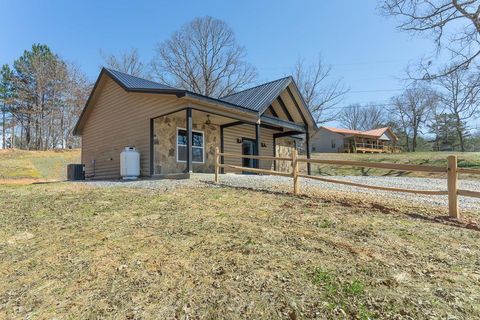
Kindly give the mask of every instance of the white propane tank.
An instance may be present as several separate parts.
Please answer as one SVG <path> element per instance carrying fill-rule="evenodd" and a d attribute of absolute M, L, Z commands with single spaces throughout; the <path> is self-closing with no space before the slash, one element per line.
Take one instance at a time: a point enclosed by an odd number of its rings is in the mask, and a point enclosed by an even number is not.
<path fill-rule="evenodd" d="M 121 152 L 120 157 L 120 167 L 121 175 L 122 179 L 137 179 L 140 174 L 140 154 L 136 151 L 135 147 L 125 147 L 123 151 Z"/>

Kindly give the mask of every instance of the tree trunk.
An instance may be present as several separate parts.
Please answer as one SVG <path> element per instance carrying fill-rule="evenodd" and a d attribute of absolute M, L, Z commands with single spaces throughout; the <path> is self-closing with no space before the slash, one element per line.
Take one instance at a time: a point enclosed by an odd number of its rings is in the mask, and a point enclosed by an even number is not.
<path fill-rule="evenodd" d="M 412 140 L 412 152 L 415 152 L 416 151 L 417 143 L 417 130 L 414 129 Z"/>
<path fill-rule="evenodd" d="M 13 148 L 15 147 L 15 118 L 12 113 L 11 120 L 11 125 L 10 138 L 11 142 L 10 143 L 10 147 Z"/>
<path fill-rule="evenodd" d="M 456 129 L 458 136 L 460 144 L 461 152 L 465 152 L 464 139 L 461 126 L 461 121 L 457 113 L 456 116 Z"/>
<path fill-rule="evenodd" d="M 31 123 L 30 116 L 28 116 L 27 119 L 27 124 L 25 127 L 25 146 L 27 150 L 30 150 L 31 134 Z"/>
<path fill-rule="evenodd" d="M 5 149 L 6 149 L 6 107 L 4 102 L 2 110 L 2 148 Z"/>
<path fill-rule="evenodd" d="M 63 111 L 61 116 L 60 119 L 60 130 L 61 134 L 60 136 L 62 140 L 61 143 L 62 149 L 65 149 L 66 147 L 66 139 L 64 125 L 64 117 L 65 111 Z"/>

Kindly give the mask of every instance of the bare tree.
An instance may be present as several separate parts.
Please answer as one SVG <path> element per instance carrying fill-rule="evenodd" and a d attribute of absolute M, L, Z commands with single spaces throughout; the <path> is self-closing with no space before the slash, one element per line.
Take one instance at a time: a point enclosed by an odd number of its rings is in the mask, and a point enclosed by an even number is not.
<path fill-rule="evenodd" d="M 146 65 L 141 61 L 138 52 L 137 48 L 130 48 L 129 50 L 121 51 L 118 55 L 110 54 L 104 54 L 100 51 L 106 67 L 138 77 L 148 77 Z"/>
<path fill-rule="evenodd" d="M 73 130 L 87 100 L 92 88 L 92 84 L 88 81 L 86 76 L 77 65 L 72 64 L 68 64 L 68 78 L 66 79 L 64 97 L 64 102 L 61 106 L 59 116 L 59 125 L 56 130 L 59 134 L 60 140 L 58 144 L 63 148 L 78 147 L 80 142 L 80 138 L 73 136 Z"/>
<path fill-rule="evenodd" d="M 437 100 L 437 94 L 427 87 L 423 86 L 416 86 L 405 90 L 401 95 L 393 98 L 392 104 L 393 106 L 391 110 L 394 116 L 394 120 L 401 125 L 403 133 L 406 139 L 406 144 L 407 150 L 415 152 L 417 147 L 417 139 L 432 110 L 436 106 Z"/>
<path fill-rule="evenodd" d="M 371 104 L 366 106 L 363 110 L 363 115 L 364 115 L 363 119 L 362 128 L 364 130 L 370 130 L 384 126 L 386 122 L 386 118 L 385 109 L 382 107 L 377 105 Z"/>
<path fill-rule="evenodd" d="M 358 104 L 352 104 L 342 109 L 338 116 L 338 120 L 342 126 L 348 129 L 355 130 L 360 130 L 362 125 L 363 117 L 362 105 Z"/>
<path fill-rule="evenodd" d="M 404 104 L 405 103 L 401 96 L 397 96 L 392 98 L 392 109 L 390 115 L 390 123 L 395 124 L 402 136 L 405 140 L 405 147 L 407 151 L 411 151 L 411 144 L 410 140 L 412 128 L 411 125 L 410 118 L 407 114 L 407 109 Z"/>
<path fill-rule="evenodd" d="M 455 122 L 455 129 L 457 133 L 460 145 L 461 151 L 465 152 L 465 136 L 466 132 L 465 123 L 476 116 L 480 109 L 480 76 L 477 72 L 473 73 L 468 72 L 464 67 L 448 74 L 444 77 L 438 79 L 437 83 L 442 90 L 442 94 L 440 96 L 441 101 L 447 110 L 454 116 Z"/>
<path fill-rule="evenodd" d="M 334 120 L 338 113 L 334 112 L 336 106 L 344 99 L 345 95 L 349 90 L 345 85 L 341 79 L 330 80 L 331 72 L 332 69 L 330 65 L 325 65 L 320 55 L 316 62 L 307 65 L 303 59 L 298 59 L 294 67 L 293 74 L 294 79 L 317 123 L 319 124 Z"/>
<path fill-rule="evenodd" d="M 386 116 L 384 113 L 384 109 L 378 106 L 373 104 L 367 105 L 353 104 L 342 109 L 338 116 L 338 121 L 345 127 L 349 129 L 356 130 L 369 130 L 377 128 L 383 126 L 386 122 Z"/>
<path fill-rule="evenodd" d="M 194 19 L 172 34 L 171 38 L 159 44 L 156 49 L 156 55 L 152 62 L 153 73 L 161 82 L 208 96 L 219 97 L 229 95 L 252 83 L 256 77 L 256 69 L 245 61 L 246 52 L 245 48 L 237 44 L 233 30 L 222 20 L 207 16 Z"/>
<path fill-rule="evenodd" d="M 444 49 L 451 54 L 450 60 L 453 61 L 449 68 L 443 70 L 438 74 L 433 74 L 431 70 L 433 64 L 430 58 L 420 62 L 419 68 L 422 75 L 413 77 L 419 79 L 431 79 L 450 74 L 459 69 L 468 67 L 477 61 L 480 54 L 480 1 L 474 0 L 382 0 L 381 8 L 384 14 L 391 16 L 400 17 L 403 21 L 398 25 L 398 29 L 416 34 L 425 34 L 433 37 L 436 47 L 436 53 L 439 54 Z"/>

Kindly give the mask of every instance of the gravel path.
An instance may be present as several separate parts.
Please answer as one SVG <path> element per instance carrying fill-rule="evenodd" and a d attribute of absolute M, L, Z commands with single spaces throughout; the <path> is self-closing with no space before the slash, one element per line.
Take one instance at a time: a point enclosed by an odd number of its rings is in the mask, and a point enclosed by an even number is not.
<path fill-rule="evenodd" d="M 301 179 L 300 183 L 302 192 L 308 192 L 309 188 L 322 189 L 371 194 L 378 196 L 384 196 L 395 197 L 403 200 L 412 201 L 424 204 L 447 206 L 448 204 L 447 196 L 420 195 L 396 192 L 391 192 L 367 189 L 343 185 L 323 182 L 310 179 Z M 362 176 L 337 176 L 328 178 L 366 184 L 370 185 L 411 189 L 434 190 L 447 190 L 447 181 L 443 179 L 400 177 Z M 126 187 L 137 188 L 158 189 L 166 191 L 179 187 L 204 187 L 213 186 L 209 183 L 213 181 L 213 174 L 194 174 L 191 179 L 181 180 L 169 180 L 165 179 L 153 180 L 121 181 L 94 181 L 76 182 L 101 187 Z M 292 192 L 292 179 L 287 177 L 269 176 L 226 174 L 219 177 L 222 184 L 234 187 L 244 187 L 270 191 Z M 461 208 L 480 211 L 480 199 L 467 197 L 459 197 L 459 204 Z M 476 191 L 480 190 L 480 181 L 463 180 L 459 180 L 459 188 Z"/>

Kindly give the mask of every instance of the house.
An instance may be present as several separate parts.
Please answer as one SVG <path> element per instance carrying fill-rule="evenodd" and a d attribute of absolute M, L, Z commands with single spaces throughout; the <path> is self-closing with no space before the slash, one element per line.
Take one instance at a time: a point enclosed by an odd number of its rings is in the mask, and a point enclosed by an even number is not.
<path fill-rule="evenodd" d="M 399 152 L 401 149 L 396 146 L 398 139 L 391 129 L 387 127 L 365 131 L 329 127 L 321 126 L 311 140 L 312 151 L 330 153 L 334 152 L 363 153 L 388 153 Z"/>
<path fill-rule="evenodd" d="M 310 157 L 309 134 L 317 129 L 315 122 L 291 76 L 270 82 L 221 98 L 214 98 L 172 87 L 109 69 L 103 68 L 74 129 L 74 134 L 82 137 L 81 161 L 85 166 L 86 178 L 103 179 L 120 178 L 120 153 L 127 146 L 134 146 L 140 154 L 140 175 L 147 177 L 188 177 L 191 172 L 214 172 L 215 158 L 215 148 L 219 148 L 221 152 L 248 155 L 286 156 L 295 148 L 295 136 L 304 135 L 306 144 L 306 155 Z M 221 161 L 226 164 L 266 169 L 291 168 L 270 160 L 257 160 L 225 156 Z M 239 172 L 234 170 L 225 168 L 225 172 Z"/>

